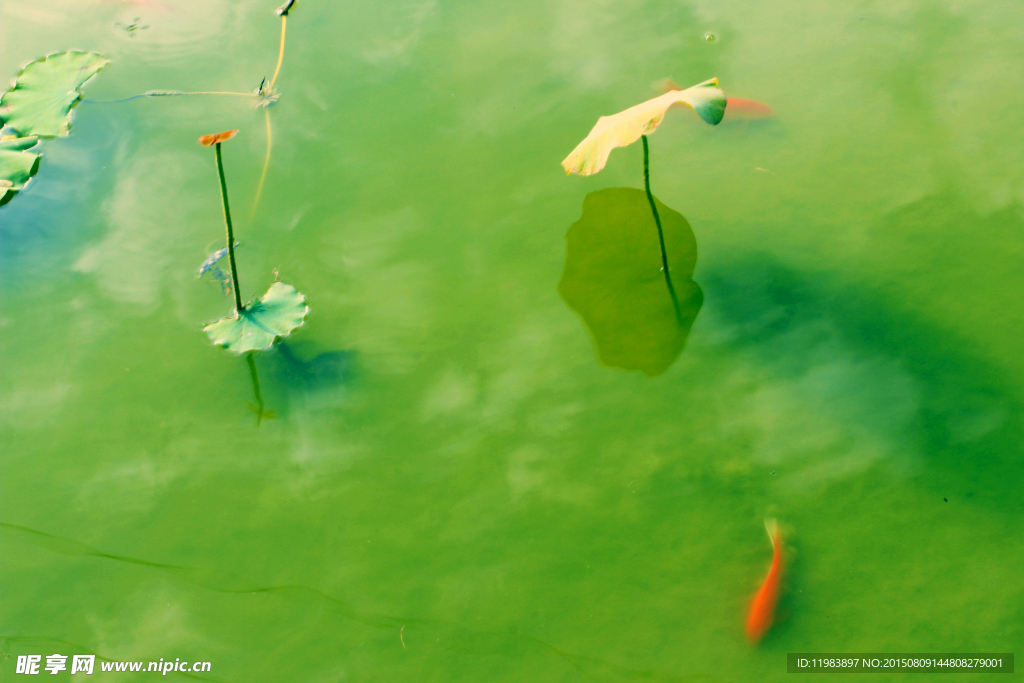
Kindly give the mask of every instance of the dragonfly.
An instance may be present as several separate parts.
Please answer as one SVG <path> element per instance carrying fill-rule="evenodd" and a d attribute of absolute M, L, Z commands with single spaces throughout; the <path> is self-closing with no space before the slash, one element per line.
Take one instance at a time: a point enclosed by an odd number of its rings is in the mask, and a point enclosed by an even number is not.
<path fill-rule="evenodd" d="M 230 276 L 224 273 L 217 263 L 229 253 L 226 247 L 213 252 L 201 265 L 198 270 L 197 279 L 202 278 L 208 271 L 220 285 L 224 294 L 229 296 L 232 292 L 232 284 Z M 240 244 L 237 240 L 234 244 L 234 248 L 238 248 Z"/>
<path fill-rule="evenodd" d="M 135 17 L 130 24 L 126 25 L 116 22 L 115 25 L 125 31 L 131 39 L 135 37 L 135 32 L 140 30 L 149 29 L 148 25 L 139 25 L 140 17 Z"/>
<path fill-rule="evenodd" d="M 276 103 L 280 96 L 278 92 L 268 86 L 266 77 L 264 77 L 258 87 L 251 92 L 256 97 L 252 108 L 268 107 Z"/>

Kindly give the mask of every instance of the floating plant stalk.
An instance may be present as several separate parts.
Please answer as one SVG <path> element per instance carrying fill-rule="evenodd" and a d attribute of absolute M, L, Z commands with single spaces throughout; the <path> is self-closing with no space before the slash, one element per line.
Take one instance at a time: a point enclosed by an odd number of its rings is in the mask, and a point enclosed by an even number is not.
<path fill-rule="evenodd" d="M 280 70 L 283 60 L 285 45 L 286 29 L 287 17 L 289 12 L 295 4 L 295 0 L 289 0 L 275 11 L 282 18 L 281 29 L 281 34 L 278 61 L 272 78 L 270 84 L 270 88 L 272 89 Z"/>
<path fill-rule="evenodd" d="M 278 58 L 274 72 L 266 91 L 268 93 L 273 93 L 273 89 L 282 66 L 285 49 L 287 17 L 296 0 L 288 0 L 275 11 L 281 18 L 281 32 Z M 272 128 L 269 110 L 265 110 L 265 121 L 267 144 L 265 157 L 250 216 L 250 221 L 254 217 L 260 201 L 270 163 L 272 147 Z M 262 95 L 263 91 L 262 83 L 258 92 Z"/>
<path fill-rule="evenodd" d="M 284 53 L 285 44 L 286 26 L 287 14 L 283 14 L 282 16 L 280 44 L 278 60 L 276 65 L 275 70 L 270 82 L 270 88 L 273 89 L 277 77 L 280 71 L 282 65 Z"/>
<path fill-rule="evenodd" d="M 114 104 L 126 102 L 141 98 L 211 95 L 230 96 L 253 97 L 253 93 L 248 93 L 228 91 L 197 91 L 191 92 L 164 90 L 152 90 L 138 95 L 112 100 L 82 100 L 82 102 L 89 104 Z"/>
<path fill-rule="evenodd" d="M 677 318 L 682 324 L 683 318 L 677 296 L 671 278 L 663 231 L 661 222 L 650 187 L 649 170 L 649 153 L 647 135 L 642 135 L 645 190 L 655 222 L 657 227 L 662 261 L 662 268 L 667 286 L 672 299 Z"/>
<path fill-rule="evenodd" d="M 234 239 L 225 176 L 223 168 L 221 149 L 221 140 L 217 140 L 215 144 L 216 162 L 219 179 L 226 231 L 226 236 L 230 270 L 237 313 L 241 314 L 244 309 L 241 299 L 234 248 Z M 231 136 L 238 132 L 234 131 Z"/>
<path fill-rule="evenodd" d="M 257 187 L 250 216 L 250 222 L 254 216 L 259 204 L 268 170 L 271 157 L 272 145 L 272 128 L 269 110 L 264 110 L 265 117 L 266 137 L 267 141 L 265 157 L 259 181 Z"/>

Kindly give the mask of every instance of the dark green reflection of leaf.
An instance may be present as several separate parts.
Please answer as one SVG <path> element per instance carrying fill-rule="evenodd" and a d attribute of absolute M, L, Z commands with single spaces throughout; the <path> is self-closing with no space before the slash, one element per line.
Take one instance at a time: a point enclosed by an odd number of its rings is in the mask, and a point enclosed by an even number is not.
<path fill-rule="evenodd" d="M 680 309 L 678 318 L 662 272 L 657 230 L 645 192 L 631 188 L 609 188 L 588 194 L 584 200 L 582 217 L 568 229 L 566 260 L 558 291 L 569 306 L 580 314 L 593 336 L 601 362 L 610 366 L 642 371 L 652 377 L 666 371 L 680 354 L 703 302 L 702 290 L 692 278 L 697 256 L 697 243 L 685 217 L 655 199 L 662 222 L 670 270 L 678 296 Z"/>

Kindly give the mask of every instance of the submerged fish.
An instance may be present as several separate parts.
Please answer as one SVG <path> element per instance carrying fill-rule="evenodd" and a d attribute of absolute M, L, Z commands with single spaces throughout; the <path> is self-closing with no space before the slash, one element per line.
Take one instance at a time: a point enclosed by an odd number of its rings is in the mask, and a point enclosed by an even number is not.
<path fill-rule="evenodd" d="M 212 276 L 220 285 L 225 295 L 232 293 L 232 282 L 230 277 L 222 271 L 217 264 L 222 259 L 228 254 L 228 249 L 225 247 L 214 252 L 202 263 L 198 271 L 197 278 L 202 278 L 205 273 L 210 272 Z M 241 244 L 236 241 L 233 247 L 238 248 Z"/>
<path fill-rule="evenodd" d="M 774 117 L 774 111 L 768 106 L 762 103 L 751 100 L 727 97 L 727 103 L 726 112 L 729 117 L 734 118 L 740 118 L 752 120 L 769 118 Z"/>
<path fill-rule="evenodd" d="M 734 119 L 742 119 L 751 120 L 766 119 L 774 117 L 774 111 L 768 106 L 762 103 L 751 100 L 727 97 L 727 104 L 723 120 Z M 663 91 L 668 92 L 683 89 L 668 78 L 660 82 Z M 672 106 L 685 106 L 680 103 Z"/>
<path fill-rule="evenodd" d="M 201 278 L 204 274 L 214 268 L 218 262 L 228 254 L 228 249 L 226 247 L 218 250 L 209 255 L 207 259 L 202 263 L 198 271 L 197 278 Z M 237 249 L 240 245 L 240 243 L 236 241 L 233 246 Z"/>
<path fill-rule="evenodd" d="M 214 265 L 211 270 L 212 277 L 218 282 L 224 295 L 230 295 L 232 292 L 232 282 L 230 277 L 221 270 L 219 266 Z"/>
<path fill-rule="evenodd" d="M 765 634 L 772 624 L 780 590 L 780 578 L 782 570 L 782 544 L 777 522 L 773 519 L 766 519 L 765 524 L 773 549 L 773 558 L 768 574 L 760 588 L 755 595 L 752 602 L 746 625 L 746 636 L 751 643 L 757 643 Z"/>

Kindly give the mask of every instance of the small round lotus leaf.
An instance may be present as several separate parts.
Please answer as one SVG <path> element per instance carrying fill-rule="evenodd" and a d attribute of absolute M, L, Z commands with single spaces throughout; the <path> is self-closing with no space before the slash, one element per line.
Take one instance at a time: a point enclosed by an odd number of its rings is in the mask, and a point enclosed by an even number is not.
<path fill-rule="evenodd" d="M 309 311 L 304 296 L 292 286 L 276 281 L 261 298 L 248 304 L 243 311 L 207 325 L 204 330 L 214 344 L 220 345 L 237 354 L 270 348 L 276 338 L 285 336 L 301 325 Z"/>
<path fill-rule="evenodd" d="M 40 157 L 38 153 L 27 151 L 36 145 L 37 137 L 28 137 L 0 140 L 0 206 L 9 202 L 14 196 L 38 171 Z"/>
<path fill-rule="evenodd" d="M 569 306 L 579 313 L 593 336 L 601 362 L 610 366 L 642 371 L 650 376 L 659 375 L 668 369 L 680 354 L 703 302 L 702 290 L 692 279 L 697 255 L 697 244 L 689 224 L 682 215 L 655 200 L 662 223 L 671 274 L 680 304 L 680 317 L 676 312 L 663 275 L 657 229 L 644 191 L 630 188 L 610 188 L 587 194 L 581 218 L 568 229 L 565 266 L 557 289 Z"/>
<path fill-rule="evenodd" d="M 660 124 L 669 108 L 674 104 L 683 103 L 693 108 L 705 122 L 715 126 L 722 120 L 727 102 L 726 96 L 718 87 L 717 77 L 683 90 L 674 90 L 613 115 L 600 117 L 588 135 L 561 163 L 567 174 L 573 172 L 583 175 L 590 175 L 598 172 L 604 167 L 613 148 L 630 145 L 644 135 L 651 135 Z"/>
<path fill-rule="evenodd" d="M 82 96 L 79 88 L 109 62 L 107 58 L 95 53 L 73 51 L 50 55 L 30 63 L 18 75 L 13 87 L 0 97 L 0 121 L 23 135 L 34 135 L 42 137 L 52 137 L 68 135 L 70 126 L 70 112 Z"/>

